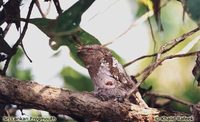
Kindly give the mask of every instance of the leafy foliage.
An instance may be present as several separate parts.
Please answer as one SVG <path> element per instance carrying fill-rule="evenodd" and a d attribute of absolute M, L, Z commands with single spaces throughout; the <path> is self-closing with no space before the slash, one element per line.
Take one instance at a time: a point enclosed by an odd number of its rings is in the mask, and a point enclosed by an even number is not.
<path fill-rule="evenodd" d="M 191 18 L 199 25 L 200 25 L 200 11 L 199 13 L 200 10 L 200 6 L 199 8 L 200 2 L 199 0 L 181 0 L 182 3 L 186 11 Z"/>
<path fill-rule="evenodd" d="M 199 95 L 200 91 L 199 87 L 193 84 L 194 83 L 192 77 L 199 81 L 199 60 L 199 56 L 197 55 L 196 63 L 192 73 L 191 67 L 194 65 L 194 58 L 185 58 L 182 60 L 174 60 L 170 62 L 163 63 L 162 67 L 157 69 L 145 82 L 142 86 L 144 88 L 148 88 L 148 86 L 153 86 L 152 91 L 159 93 L 169 94 L 176 97 L 192 103 L 196 103 L 199 101 L 200 97 Z M 196 26 L 190 19 L 186 18 L 184 23 L 182 19 L 183 16 L 182 11 L 183 13 L 182 7 L 184 7 L 189 17 L 193 20 L 198 24 L 200 13 L 199 14 L 200 9 L 199 4 L 200 6 L 199 0 L 180 0 L 182 3 L 182 5 L 176 1 L 161 0 L 161 4 L 158 6 L 159 0 L 152 0 L 153 5 L 153 9 L 158 10 L 158 7 L 160 8 L 158 15 L 160 14 L 161 20 L 164 30 L 165 31 L 157 33 L 155 28 L 157 23 L 152 17 L 150 18 L 154 33 L 155 39 L 156 39 L 156 43 L 158 50 L 162 44 L 168 41 L 185 33 L 189 30 L 196 28 Z M 184 49 L 190 46 L 190 44 L 199 33 L 192 36 L 179 45 L 178 45 L 172 50 L 164 55 L 169 55 L 182 54 Z M 174 102 L 170 102 L 170 106 L 162 106 L 168 109 L 189 112 L 188 106 L 178 104 L 174 104 Z M 146 10 L 145 6 L 151 6 L 151 4 L 148 5 L 143 3 L 148 1 L 139 2 L 138 13 L 139 17 L 145 14 Z M 199 50 L 199 44 L 195 43 L 195 48 L 191 47 L 186 53 L 192 50 Z M 148 59 L 143 62 L 141 66 L 144 67 L 148 64 L 152 62 L 152 60 Z M 155 10 L 154 11 L 154 15 L 157 16 Z M 190 76 L 193 72 L 194 77 Z M 173 67 L 177 67 L 174 69 Z M 138 1 L 144 1 L 140 0 Z"/>
<path fill-rule="evenodd" d="M 53 19 L 39 18 L 31 19 L 30 22 L 31 23 L 35 25 L 50 38 L 49 42 L 52 49 L 57 50 L 60 46 L 67 45 L 71 52 L 71 55 L 76 62 L 83 66 L 83 64 L 79 57 L 77 55 L 77 50 L 80 45 L 99 44 L 101 43 L 93 36 L 81 28 L 80 28 L 79 24 L 80 24 L 82 14 L 86 11 L 89 6 L 95 1 L 93 0 L 81 0 L 67 10 L 63 12 L 60 16 L 57 17 L 57 19 Z M 123 62 L 121 58 L 113 51 L 113 53 L 114 57 L 120 61 L 118 62 Z"/>
<path fill-rule="evenodd" d="M 67 67 L 63 68 L 60 74 L 63 79 L 64 79 L 66 87 L 72 89 L 79 91 L 92 91 L 93 89 L 93 85 L 90 79 L 84 75 L 81 74 L 77 71 L 70 67 Z"/>
<path fill-rule="evenodd" d="M 59 48 L 60 46 L 64 45 L 68 46 L 71 52 L 71 54 L 74 59 L 78 63 L 82 65 L 82 63 L 78 56 L 77 57 L 77 52 L 78 46 L 82 45 L 95 44 L 100 44 L 100 43 L 96 38 L 85 31 L 79 27 L 79 26 L 81 19 L 82 14 L 87 10 L 94 1 L 95 0 L 79 0 L 79 1 L 67 10 L 63 12 L 60 16 L 57 17 L 57 19 L 51 19 L 41 18 L 31 19 L 30 22 L 31 23 L 35 25 L 42 31 L 50 38 L 50 44 L 51 48 L 55 50 Z"/>
<path fill-rule="evenodd" d="M 13 77 L 17 78 L 21 80 L 30 80 L 32 79 L 31 70 L 27 69 L 22 69 L 19 64 L 20 64 L 21 59 L 22 61 L 23 54 L 22 50 L 18 49 L 17 54 L 12 58 L 9 68 L 9 75 Z"/>

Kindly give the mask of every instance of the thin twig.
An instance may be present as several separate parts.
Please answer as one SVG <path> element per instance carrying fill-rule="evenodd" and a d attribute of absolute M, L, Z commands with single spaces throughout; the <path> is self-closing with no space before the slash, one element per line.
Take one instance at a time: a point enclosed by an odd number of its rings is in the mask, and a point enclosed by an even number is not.
<path fill-rule="evenodd" d="M 200 35 L 197 36 L 193 39 L 182 49 L 180 49 L 182 50 L 176 53 L 178 54 L 183 54 L 188 52 L 198 43 L 200 39 Z"/>
<path fill-rule="evenodd" d="M 129 62 L 123 65 L 124 68 L 136 62 L 137 61 L 138 61 L 145 58 L 152 57 L 156 56 L 157 54 L 158 53 L 153 53 L 155 54 L 145 55 L 140 57 Z"/>
<path fill-rule="evenodd" d="M 5 37 L 11 26 L 11 24 L 9 23 L 4 30 L 3 36 Z"/>
<path fill-rule="evenodd" d="M 20 45 L 24 53 L 28 60 L 32 63 L 32 61 L 30 57 L 28 55 L 24 47 L 23 42 L 23 40 Z"/>
<path fill-rule="evenodd" d="M 179 58 L 191 56 L 195 55 L 200 52 L 200 51 L 194 51 L 196 52 L 192 52 L 184 54 L 180 54 L 167 56 L 162 59 L 158 61 L 153 63 L 147 67 L 140 73 L 136 74 L 135 77 L 137 77 L 146 72 L 149 72 L 150 70 L 150 74 L 154 69 L 155 68 L 158 67 L 161 63 L 168 59 Z M 146 78 L 143 77 L 143 80 L 140 81 L 142 81 L 146 79 Z M 152 67 L 153 69 L 151 69 Z"/>
<path fill-rule="evenodd" d="M 153 50 L 155 54 L 156 50 L 156 47 L 157 43 L 155 42 L 157 42 L 155 38 L 154 31 L 153 33 L 153 28 L 149 17 L 148 16 L 148 21 L 150 29 L 151 35 L 153 42 Z"/>
<path fill-rule="evenodd" d="M 41 8 L 39 0 L 36 0 L 35 3 L 40 13 L 43 18 L 47 18 L 46 17 Z"/>
<path fill-rule="evenodd" d="M 139 73 L 136 75 L 134 76 L 137 77 L 142 74 L 143 74 L 143 75 L 142 79 L 138 82 L 130 92 L 131 93 L 133 93 L 146 79 L 154 70 L 166 60 L 176 58 L 180 58 L 184 57 L 193 56 L 197 54 L 198 53 L 200 53 L 200 51 L 194 51 L 196 52 L 192 52 L 184 54 L 172 55 L 164 57 L 164 58 L 157 61 L 151 64 L 147 67 L 140 73 Z"/>
<path fill-rule="evenodd" d="M 153 51 L 155 54 L 156 50 L 156 40 L 154 34 L 153 29 L 150 18 L 149 16 L 147 20 L 148 20 L 148 22 L 150 29 L 152 39 L 153 43 Z M 146 5 L 146 10 L 149 11 L 148 5 L 147 7 Z M 159 10 L 160 12 L 160 7 Z"/>
<path fill-rule="evenodd" d="M 135 21 L 122 33 L 121 34 L 110 41 L 108 43 L 110 44 L 114 42 L 116 40 L 120 38 L 130 31 L 132 28 L 138 25 L 139 25 L 147 20 L 148 20 L 148 18 L 154 15 L 154 14 L 153 10 L 151 10 L 147 12 L 140 17 Z M 161 6 L 160 6 L 159 10 L 164 7 L 166 6 L 169 1 L 168 1 L 165 3 Z"/>
<path fill-rule="evenodd" d="M 62 10 L 60 5 L 59 0 L 53 0 L 55 6 L 58 14 L 61 15 L 62 14 Z"/>
<path fill-rule="evenodd" d="M 182 36 L 179 37 L 174 40 L 170 41 L 162 46 L 161 47 L 157 55 L 157 58 L 155 59 L 159 60 L 161 56 L 161 54 L 164 54 L 162 53 L 170 50 L 186 39 L 188 37 L 196 32 L 200 30 L 200 27 L 198 27 L 193 30 L 187 33 L 182 35 Z"/>
<path fill-rule="evenodd" d="M 112 43 L 116 40 L 120 38 L 130 31 L 132 28 L 138 25 L 139 25 L 147 20 L 149 16 L 150 17 L 154 15 L 152 14 L 154 14 L 152 10 L 147 12 L 135 21 L 122 33 L 107 43 Z"/>
<path fill-rule="evenodd" d="M 193 34 L 200 30 L 200 27 L 198 27 L 189 32 L 184 34 L 177 38 L 173 40 L 172 40 L 161 47 L 159 52 L 157 53 L 152 54 L 139 57 L 140 58 L 134 59 L 134 60 L 127 63 L 122 66 L 126 67 L 134 63 L 139 60 L 149 57 L 153 57 L 159 55 L 159 54 L 163 54 L 169 51 L 173 48 L 180 43 Z"/>
<path fill-rule="evenodd" d="M 191 56 L 197 55 L 195 54 L 200 53 L 200 51 L 194 51 L 196 52 L 192 52 L 184 54 L 171 55 L 166 57 L 160 61 L 162 62 L 168 59 L 179 58 Z"/>
<path fill-rule="evenodd" d="M 179 99 L 174 96 L 170 95 L 163 94 L 151 92 L 148 92 L 144 94 L 147 95 L 159 97 L 168 99 L 182 104 L 188 106 L 194 105 L 192 103 Z"/>
<path fill-rule="evenodd" d="M 23 30 L 19 38 L 12 48 L 12 50 L 7 59 L 2 72 L 2 75 L 5 75 L 9 64 L 12 57 L 16 52 L 18 47 L 22 41 L 28 28 L 28 23 L 30 22 L 28 22 L 30 18 L 30 16 L 32 12 L 33 7 L 35 2 L 35 0 L 32 0 L 32 2 L 30 4 L 28 13 L 26 18 L 26 22 L 24 26 Z"/>
<path fill-rule="evenodd" d="M 94 18 L 100 14 L 101 14 L 107 11 L 108 10 L 114 5 L 121 0 L 116 0 L 113 2 L 109 5 L 108 4 L 108 8 L 107 6 L 101 13 L 101 11 L 92 16 L 88 21 L 89 22 L 94 19 Z"/>
<path fill-rule="evenodd" d="M 49 14 L 51 6 L 52 0 L 50 0 L 49 3 L 48 7 L 45 13 L 45 17 L 46 16 Z"/>

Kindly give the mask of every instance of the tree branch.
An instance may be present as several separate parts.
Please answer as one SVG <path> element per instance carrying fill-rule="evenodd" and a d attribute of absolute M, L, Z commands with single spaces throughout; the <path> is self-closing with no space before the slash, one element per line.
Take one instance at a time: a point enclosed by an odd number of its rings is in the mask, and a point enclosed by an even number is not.
<path fill-rule="evenodd" d="M 147 55 L 145 55 L 133 60 L 134 61 L 131 61 L 123 65 L 123 67 L 126 67 L 136 62 L 137 61 L 138 61 L 145 58 L 157 56 L 157 59 L 159 59 L 161 54 L 163 54 L 169 51 L 180 43 L 193 34 L 199 31 L 200 29 L 200 27 L 198 27 L 194 29 L 187 33 L 185 33 L 179 37 L 172 40 L 168 42 L 162 46 L 161 47 L 159 51 L 159 52 L 153 54 Z"/>
<path fill-rule="evenodd" d="M 159 66 L 166 60 L 176 58 L 181 58 L 191 56 L 197 55 L 195 54 L 200 53 L 200 51 L 194 51 L 196 52 L 192 52 L 184 54 L 173 55 L 167 56 L 162 59 L 160 59 L 155 62 L 151 64 L 147 67 L 141 72 L 135 75 L 134 77 L 137 77 L 143 74 L 142 78 L 134 87 L 131 92 L 132 92 L 136 91 L 138 87 L 142 84 L 151 73 Z"/>
<path fill-rule="evenodd" d="M 61 15 L 62 14 L 62 10 L 60 5 L 59 0 L 53 0 L 55 6 L 58 14 Z"/>
<path fill-rule="evenodd" d="M 18 47 L 21 43 L 23 39 L 28 28 L 28 26 L 29 22 L 28 22 L 30 18 L 31 14 L 35 1 L 36 0 L 32 0 L 31 4 L 30 2 L 29 10 L 27 15 L 25 24 L 22 32 L 19 38 L 12 48 L 12 51 L 9 55 L 3 68 L 3 71 L 1 75 L 5 75 L 9 64 L 12 57 L 16 52 Z"/>
<path fill-rule="evenodd" d="M 22 108 L 32 108 L 47 111 L 51 113 L 67 115 L 73 118 L 85 119 L 86 118 L 90 120 L 111 121 L 136 121 L 153 120 L 155 116 L 161 116 L 160 114 L 161 112 L 156 109 L 151 108 L 145 109 L 137 105 L 126 102 L 121 103 L 116 101 L 111 100 L 107 101 L 102 101 L 98 99 L 91 93 L 86 92 L 82 93 L 74 92 L 60 88 L 55 88 L 48 86 L 41 85 L 37 83 L 30 81 L 22 81 L 11 78 L 0 76 L 0 101 L 2 102 L 6 101 L 6 103 L 18 105 Z M 168 115 L 174 115 L 174 113 L 168 112 L 164 112 Z"/>
<path fill-rule="evenodd" d="M 179 99 L 173 96 L 159 93 L 152 92 L 148 92 L 144 94 L 150 96 L 148 95 L 153 96 L 154 96 L 168 99 L 182 104 L 188 106 L 192 106 L 193 104 L 189 102 Z"/>
<path fill-rule="evenodd" d="M 35 3 L 42 17 L 42 18 L 46 18 L 46 17 L 41 8 L 39 0 L 36 0 Z"/>

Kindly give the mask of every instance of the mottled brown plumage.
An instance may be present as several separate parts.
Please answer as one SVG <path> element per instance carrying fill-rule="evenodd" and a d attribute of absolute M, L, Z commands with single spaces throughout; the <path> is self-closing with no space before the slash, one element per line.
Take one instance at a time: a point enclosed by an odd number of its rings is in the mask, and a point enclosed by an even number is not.
<path fill-rule="evenodd" d="M 113 98 L 124 98 L 127 94 L 128 91 L 134 86 L 134 82 L 131 79 L 126 73 L 122 66 L 112 55 L 111 51 L 110 51 L 106 48 L 100 45 L 86 45 L 88 46 L 83 46 L 79 48 L 79 56 L 80 56 L 89 72 L 89 73 L 94 84 L 95 92 L 96 95 L 102 99 L 105 100 Z"/>

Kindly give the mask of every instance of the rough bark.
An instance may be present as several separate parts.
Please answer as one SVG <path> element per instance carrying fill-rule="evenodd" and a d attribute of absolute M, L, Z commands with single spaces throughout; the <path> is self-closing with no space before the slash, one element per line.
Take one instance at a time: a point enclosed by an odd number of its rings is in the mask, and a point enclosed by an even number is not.
<path fill-rule="evenodd" d="M 82 93 L 74 92 L 60 88 L 55 88 L 48 86 L 41 85 L 35 82 L 27 81 L 21 81 L 11 78 L 0 76 L 0 103 L 14 104 L 20 106 L 20 108 L 32 108 L 40 110 L 44 110 L 54 114 L 60 114 L 67 115 L 73 118 L 80 120 L 94 120 L 114 122 L 150 121 L 154 121 L 155 117 L 162 115 L 176 115 L 176 114 L 170 112 L 170 113 L 157 110 L 158 109 L 149 108 L 143 100 L 138 90 L 132 93 L 132 89 L 135 84 L 134 82 L 127 74 L 120 63 L 113 57 L 110 51 L 106 48 L 100 45 L 88 45 L 86 46 L 81 46 L 78 53 L 80 57 L 83 61 L 93 81 L 95 89 L 93 93 L 84 92 Z M 129 101 L 131 94 L 134 99 L 134 104 Z"/>
<path fill-rule="evenodd" d="M 96 96 L 103 100 L 117 99 L 119 101 L 123 101 L 124 99 L 128 99 L 131 95 L 134 99 L 134 103 L 135 103 L 144 107 L 145 108 L 149 108 L 143 100 L 140 94 L 137 90 L 132 93 L 136 81 L 133 81 L 129 75 L 128 75 L 123 67 L 113 56 L 110 50 L 105 47 L 101 45 L 93 44 L 95 45 L 90 45 L 80 46 L 79 49 L 78 53 L 79 57 L 83 60 L 84 63 L 86 68 L 88 69 L 89 73 L 94 85 L 94 92 Z"/>
<path fill-rule="evenodd" d="M 197 122 L 199 122 L 200 120 L 200 103 L 198 103 L 196 104 L 191 106 L 191 109 L 190 107 L 193 117 L 194 117 L 194 121 Z"/>
<path fill-rule="evenodd" d="M 100 45 L 86 45 L 88 46 L 83 46 L 79 48 L 79 55 L 82 59 L 85 65 L 89 72 L 91 78 L 93 82 L 95 90 L 94 90 L 97 96 L 104 100 L 106 100 L 114 98 L 124 98 L 128 92 L 134 85 L 134 81 L 131 80 L 131 79 L 126 73 L 122 66 L 112 55 L 110 51 L 106 48 Z"/>
<path fill-rule="evenodd" d="M 102 101 L 97 98 L 91 93 L 86 92 L 82 93 L 74 92 L 60 88 L 55 88 L 48 86 L 41 85 L 35 82 L 29 81 L 22 81 L 11 78 L 0 76 L 0 102 L 10 104 L 14 104 L 20 106 L 20 108 L 32 108 L 47 111 L 51 113 L 67 115 L 73 118 L 106 121 L 124 122 L 129 121 L 154 121 L 154 117 L 166 114 L 171 115 L 176 115 L 170 112 L 171 113 L 160 111 L 159 110 L 150 108 L 146 109 L 140 106 L 131 103 L 127 101 L 125 101 L 122 103 L 112 100 Z"/>

